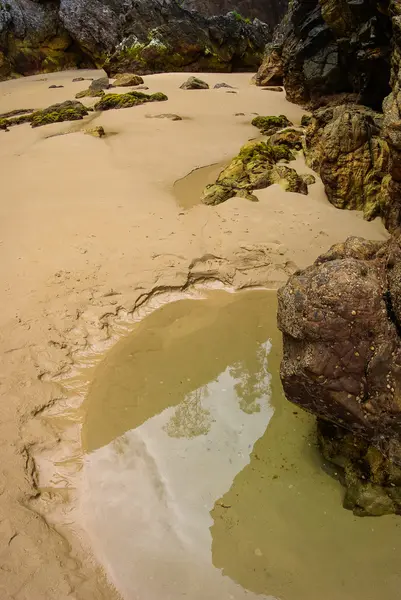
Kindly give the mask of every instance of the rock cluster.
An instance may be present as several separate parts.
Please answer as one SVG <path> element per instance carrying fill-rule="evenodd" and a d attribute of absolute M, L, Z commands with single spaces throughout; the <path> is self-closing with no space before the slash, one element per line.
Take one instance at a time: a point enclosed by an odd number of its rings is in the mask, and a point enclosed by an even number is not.
<path fill-rule="evenodd" d="M 294 150 L 298 150 L 302 141 L 303 132 L 292 129 L 281 129 L 291 123 L 283 116 L 279 117 L 257 117 L 251 122 L 263 130 L 270 132 L 271 137 L 266 141 L 250 141 L 242 147 L 239 153 L 219 175 L 215 183 L 207 185 L 201 197 L 202 202 L 209 205 L 217 205 L 235 196 L 245 198 L 252 201 L 259 200 L 252 191 L 264 188 L 274 184 L 281 184 L 286 191 L 308 195 L 308 186 L 315 182 L 314 177 L 309 175 L 299 175 L 296 170 L 283 164 L 295 159 Z"/>

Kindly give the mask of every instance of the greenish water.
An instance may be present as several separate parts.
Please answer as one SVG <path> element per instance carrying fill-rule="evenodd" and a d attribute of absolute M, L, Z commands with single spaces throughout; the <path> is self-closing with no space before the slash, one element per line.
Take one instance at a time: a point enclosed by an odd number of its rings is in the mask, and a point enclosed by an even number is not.
<path fill-rule="evenodd" d="M 97 369 L 86 401 L 82 437 L 85 453 L 83 473 L 82 514 L 96 553 L 125 599 L 132 600 L 223 599 L 338 600 L 397 600 L 401 587 L 401 540 L 399 518 L 391 516 L 378 519 L 359 519 L 341 507 L 342 487 L 324 472 L 314 442 L 314 420 L 288 403 L 283 396 L 279 376 L 281 338 L 276 326 L 276 298 L 274 292 L 256 291 L 239 293 L 211 292 L 205 300 L 182 300 L 162 307 L 135 326 L 135 330 L 107 353 Z"/>

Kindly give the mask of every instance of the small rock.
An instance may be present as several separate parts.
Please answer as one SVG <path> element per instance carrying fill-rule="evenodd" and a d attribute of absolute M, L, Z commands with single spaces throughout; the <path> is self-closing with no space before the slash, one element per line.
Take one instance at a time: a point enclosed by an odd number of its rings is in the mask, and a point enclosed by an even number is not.
<path fill-rule="evenodd" d="M 71 81 L 74 82 L 80 82 L 86 80 L 82 77 L 78 77 L 76 78 L 75 78 Z"/>
<path fill-rule="evenodd" d="M 158 119 L 164 118 L 169 119 L 173 121 L 180 121 L 183 119 L 179 115 L 171 113 L 165 113 L 161 114 L 153 115 L 148 114 L 144 116 L 147 118 L 160 118 Z"/>
<path fill-rule="evenodd" d="M 62 88 L 65 86 L 61 85 L 53 85 L 55 84 L 51 85 L 50 84 L 49 89 L 55 89 Z"/>
<path fill-rule="evenodd" d="M 310 174 L 300 174 L 301 179 L 303 180 L 305 184 L 309 186 L 310 185 L 314 184 L 316 181 L 316 179 L 314 175 Z"/>
<path fill-rule="evenodd" d="M 241 112 L 237 112 L 239 113 L 235 113 L 235 116 L 245 116 L 245 113 Z"/>
<path fill-rule="evenodd" d="M 267 87 L 262 88 L 262 91 L 281 92 L 285 91 L 284 90 L 283 87 L 279 86 L 269 86 Z"/>
<path fill-rule="evenodd" d="M 226 83 L 222 82 L 214 85 L 215 90 L 216 89 L 225 88 L 229 88 L 233 89 L 233 86 L 230 85 Z"/>
<path fill-rule="evenodd" d="M 109 82 L 109 78 L 107 77 L 102 77 L 92 81 L 90 85 L 90 89 L 93 91 L 98 91 L 106 89 L 108 89 L 110 85 Z"/>
<path fill-rule="evenodd" d="M 136 86 L 144 83 L 143 78 L 138 75 L 134 74 L 124 73 L 126 74 L 121 74 L 117 76 L 114 82 L 111 87 L 123 87 Z"/>
<path fill-rule="evenodd" d="M 205 82 L 196 77 L 192 76 L 191 75 L 180 87 L 180 89 L 188 90 L 205 89 L 209 89 L 209 85 Z"/>
<path fill-rule="evenodd" d="M 227 92 L 226 90 L 226 93 L 235 94 L 237 94 L 237 91 L 232 90 L 228 90 Z"/>
<path fill-rule="evenodd" d="M 100 138 L 106 136 L 104 128 L 101 126 L 97 126 L 93 128 L 89 128 L 84 130 L 84 134 L 90 135 L 94 137 Z"/>
<path fill-rule="evenodd" d="M 148 90 L 149 88 L 148 86 L 144 85 L 140 85 L 136 86 L 136 89 L 139 90 Z"/>

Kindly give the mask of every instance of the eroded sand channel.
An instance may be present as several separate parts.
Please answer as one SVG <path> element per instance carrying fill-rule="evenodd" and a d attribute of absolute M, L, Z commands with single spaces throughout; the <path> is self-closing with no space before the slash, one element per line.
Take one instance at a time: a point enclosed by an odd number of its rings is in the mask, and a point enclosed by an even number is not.
<path fill-rule="evenodd" d="M 276 327 L 276 300 L 274 291 L 250 291 L 233 294 L 217 291 L 208 293 L 207 299 L 182 300 L 167 305 L 147 317 L 110 351 L 97 368 L 84 406 L 83 445 L 85 451 L 82 498 L 84 520 L 97 554 L 118 589 L 127 600 L 230 598 L 278 598 L 282 600 L 370 600 L 396 598 L 401 582 L 399 563 L 401 540 L 397 518 L 359 519 L 341 507 L 341 487 L 323 471 L 313 440 L 314 421 L 284 400 L 278 374 L 281 349 L 280 335 Z"/>

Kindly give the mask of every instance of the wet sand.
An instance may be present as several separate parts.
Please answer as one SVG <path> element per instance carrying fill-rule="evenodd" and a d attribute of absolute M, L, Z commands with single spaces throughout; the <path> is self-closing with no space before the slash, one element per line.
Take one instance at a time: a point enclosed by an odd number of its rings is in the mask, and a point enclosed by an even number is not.
<path fill-rule="evenodd" d="M 84 534 L 75 527 L 66 501 L 77 499 L 72 476 L 81 469 L 80 461 L 71 461 L 71 446 L 79 458 L 81 450 L 64 417 L 52 418 L 83 398 L 66 383 L 84 364 L 91 364 L 93 356 L 116 341 L 125 330 L 122 323 L 138 313 L 139 306 L 159 293 L 177 291 L 194 283 L 220 282 L 234 288 L 262 285 L 276 288 L 298 267 L 304 267 L 334 243 L 352 234 L 383 240 L 387 235 L 380 222 L 365 223 L 360 213 L 339 211 L 327 203 L 320 181 L 310 188 L 309 197 L 286 193 L 278 185 L 257 192 L 259 204 L 235 198 L 216 208 L 199 205 L 184 211 L 174 196 L 173 183 L 197 168 L 229 160 L 244 142 L 258 133 L 250 124 L 253 114 L 285 114 L 298 125 L 304 111 L 286 102 L 283 94 L 265 92 L 249 84 L 250 74 L 203 75 L 211 86 L 222 80 L 238 88 L 238 94 L 225 94 L 225 90 L 183 91 L 178 88 L 188 74 L 166 74 L 145 77 L 150 92 L 162 91 L 169 96 L 169 101 L 92 115 L 81 123 L 62 123 L 35 129 L 25 124 L 0 133 L 0 157 L 2 184 L 0 207 L 0 313 L 1 399 L 0 437 L 3 461 L 0 476 L 1 549 L 0 596 L 5 599 L 33 600 L 46 598 L 109 599 L 114 596 L 94 562 Z M 72 72 L 40 76 L 0 83 L 0 113 L 19 108 L 39 108 L 74 97 L 75 93 L 87 87 L 89 82 L 71 83 L 76 74 L 95 78 L 99 72 Z M 102 125 L 110 135 L 101 140 L 82 134 L 80 127 Z M 146 114 L 175 113 L 185 118 L 181 121 L 146 118 Z M 53 472 L 67 467 L 71 478 Z M 49 89 L 50 84 L 65 85 L 59 89 Z M 56 519 L 62 513 L 63 524 Z"/>
<path fill-rule="evenodd" d="M 342 486 L 323 471 L 314 436 L 315 420 L 285 400 L 279 378 L 282 339 L 276 325 L 277 296 L 271 291 L 250 291 L 233 294 L 213 291 L 202 300 L 181 300 L 164 306 L 136 325 L 131 333 L 114 346 L 94 372 L 88 396 L 83 405 L 83 482 L 81 518 L 91 537 L 96 553 L 125 599 L 144 598 L 148 600 L 189 598 L 196 600 L 207 598 L 306 600 L 372 600 L 396 598 L 401 582 L 401 542 L 399 517 L 359 518 L 341 507 Z"/>

